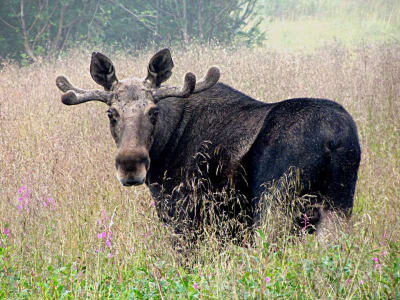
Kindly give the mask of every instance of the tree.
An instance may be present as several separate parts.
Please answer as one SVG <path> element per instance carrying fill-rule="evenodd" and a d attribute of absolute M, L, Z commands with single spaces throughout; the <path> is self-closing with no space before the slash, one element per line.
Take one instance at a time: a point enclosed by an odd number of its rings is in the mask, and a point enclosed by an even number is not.
<path fill-rule="evenodd" d="M 209 42 L 214 40 L 219 42 L 228 44 L 239 40 L 247 44 L 251 44 L 262 40 L 264 36 L 258 29 L 261 19 L 257 20 L 256 7 L 257 0 L 104 0 L 3 0 L 0 12 L 0 40 L 0 57 L 7 56 L 18 59 L 22 58 L 35 61 L 40 57 L 55 58 L 61 51 L 82 41 L 107 45 L 116 45 L 121 48 L 140 49 L 155 44 L 163 44 L 175 41 L 189 43 L 194 41 Z"/>
<path fill-rule="evenodd" d="M 28 57 L 35 62 L 39 56 L 54 57 L 67 46 L 69 41 L 76 40 L 89 33 L 85 24 L 91 24 L 101 1 L 98 0 L 5 0 L 0 15 L 0 23 L 3 23 L 3 28 L 0 32 L 5 35 L 3 39 L 10 41 L 15 40 L 13 44 L 17 53 L 23 52 L 23 57 Z M 0 49 L 0 54 L 5 56 L 3 49 Z"/>
<path fill-rule="evenodd" d="M 264 34 L 257 30 L 262 19 L 254 20 L 257 16 L 256 11 L 257 0 L 221 0 L 217 1 L 205 0 L 200 1 L 196 0 L 151 0 L 145 1 L 146 5 L 139 11 L 132 1 L 124 0 L 111 0 L 111 2 L 121 7 L 126 13 L 131 15 L 150 35 L 155 37 L 156 41 L 165 40 L 180 40 L 187 43 L 193 40 L 208 41 L 215 40 L 221 42 L 232 42 L 238 37 L 247 38 L 249 44 L 260 41 L 264 38 Z M 250 23 L 256 21 L 251 25 Z"/>

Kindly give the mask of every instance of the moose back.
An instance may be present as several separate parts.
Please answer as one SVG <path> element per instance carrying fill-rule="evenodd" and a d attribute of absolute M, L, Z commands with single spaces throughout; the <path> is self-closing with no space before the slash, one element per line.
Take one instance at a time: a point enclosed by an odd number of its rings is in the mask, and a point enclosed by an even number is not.
<path fill-rule="evenodd" d="M 86 90 L 75 87 L 62 75 L 55 80 L 58 88 L 63 91 L 62 102 L 68 106 L 94 100 L 104 102 L 109 108 L 107 112 L 110 123 L 111 134 L 118 148 L 115 164 L 119 182 L 125 186 L 147 184 L 156 202 L 158 214 L 163 221 L 170 223 L 173 219 L 175 232 L 181 232 L 184 224 L 193 230 L 201 224 L 203 215 L 198 210 L 201 206 L 196 200 L 195 193 L 205 189 L 214 192 L 223 191 L 228 185 L 239 198 L 220 206 L 218 213 L 243 220 L 246 226 L 258 225 L 264 212 L 259 209 L 267 183 L 276 182 L 293 168 L 299 171 L 300 186 L 299 195 L 314 195 L 314 203 L 321 204 L 310 209 L 312 216 L 311 221 L 313 228 L 317 228 L 331 212 L 337 212 L 348 218 L 351 214 L 361 152 L 355 123 L 347 111 L 339 104 L 330 100 L 309 98 L 291 99 L 275 103 L 266 103 L 258 101 L 227 85 L 218 82 L 220 75 L 218 67 L 210 68 L 205 77 L 197 83 L 195 74 L 186 73 L 182 88 L 160 85 L 169 78 L 174 65 L 169 49 L 162 49 L 149 60 L 147 75 L 144 79 L 130 78 L 118 80 L 114 66 L 110 59 L 100 53 L 93 52 L 90 67 L 90 73 L 95 82 L 102 86 L 105 90 Z"/>

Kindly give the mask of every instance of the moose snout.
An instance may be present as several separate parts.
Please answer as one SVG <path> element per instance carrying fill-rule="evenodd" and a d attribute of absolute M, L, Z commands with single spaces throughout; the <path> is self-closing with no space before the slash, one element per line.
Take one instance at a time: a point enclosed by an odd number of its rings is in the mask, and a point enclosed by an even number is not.
<path fill-rule="evenodd" d="M 149 155 L 145 151 L 135 152 L 127 152 L 119 152 L 115 160 L 117 172 L 117 177 L 121 184 L 125 186 L 139 185 L 144 183 L 150 163 Z"/>

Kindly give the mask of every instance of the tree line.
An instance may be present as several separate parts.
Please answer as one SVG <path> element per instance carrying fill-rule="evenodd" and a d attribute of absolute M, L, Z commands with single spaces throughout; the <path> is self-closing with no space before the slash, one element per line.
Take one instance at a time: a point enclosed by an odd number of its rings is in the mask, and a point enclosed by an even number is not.
<path fill-rule="evenodd" d="M 67 49 L 83 42 L 136 50 L 140 50 L 151 45 L 158 45 L 175 42 L 184 43 L 213 41 L 226 44 L 239 43 L 249 45 L 261 42 L 264 38 L 264 34 L 260 29 L 261 19 L 258 14 L 258 0 L 104 0 L 2 0 L 0 11 L 0 58 L 10 58 L 18 60 L 36 61 L 41 57 L 54 58 Z"/>

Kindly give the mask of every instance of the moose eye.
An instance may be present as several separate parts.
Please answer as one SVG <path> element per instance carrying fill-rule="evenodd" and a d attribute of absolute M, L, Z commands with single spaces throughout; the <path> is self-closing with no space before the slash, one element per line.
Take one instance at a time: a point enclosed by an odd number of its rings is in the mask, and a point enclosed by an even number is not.
<path fill-rule="evenodd" d="M 116 122 L 117 112 L 116 114 L 115 110 L 111 109 L 108 109 L 106 112 L 108 117 L 110 120 L 110 122 L 114 123 Z"/>
<path fill-rule="evenodd" d="M 112 119 L 113 118 L 113 114 L 111 109 L 109 109 L 108 111 L 107 109 L 107 114 L 108 118 Z"/>
<path fill-rule="evenodd" d="M 150 109 L 148 115 L 149 113 L 150 122 L 154 125 L 156 123 L 159 112 L 159 109 L 156 107 Z"/>

